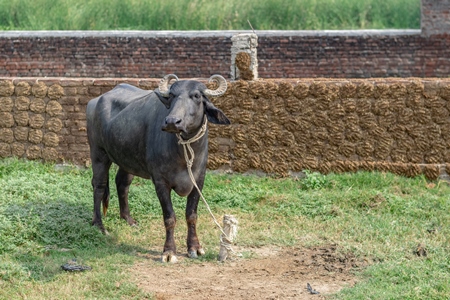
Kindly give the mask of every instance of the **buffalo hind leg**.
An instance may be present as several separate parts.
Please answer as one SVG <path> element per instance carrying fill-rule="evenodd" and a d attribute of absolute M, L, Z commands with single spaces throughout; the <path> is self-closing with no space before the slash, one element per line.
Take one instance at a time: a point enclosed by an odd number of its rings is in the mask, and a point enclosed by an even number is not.
<path fill-rule="evenodd" d="M 128 173 L 121 168 L 120 167 L 115 177 L 115 181 L 118 194 L 120 211 L 120 217 L 126 220 L 129 225 L 137 225 L 136 221 L 130 216 L 128 201 L 128 197 L 129 187 L 134 177 L 133 175 Z"/>
<path fill-rule="evenodd" d="M 198 255 L 203 255 L 206 253 L 201 246 L 196 232 L 197 214 L 197 210 L 199 198 L 199 194 L 196 188 L 194 188 L 187 198 L 186 210 L 185 214 L 187 226 L 187 243 L 188 257 L 193 258 L 198 258 Z M 202 184 L 199 186 L 201 189 Z"/>
<path fill-rule="evenodd" d="M 171 197 L 171 190 L 168 186 L 163 183 L 154 182 L 157 195 L 162 209 L 163 215 L 164 224 L 166 232 L 166 238 L 161 259 L 163 263 L 164 262 L 170 262 L 174 263 L 177 262 L 176 251 L 176 246 L 174 238 L 174 231 L 176 224 L 176 216 L 172 206 Z"/>
<path fill-rule="evenodd" d="M 93 174 L 92 183 L 94 199 L 94 207 L 92 225 L 97 226 L 104 234 L 108 234 L 102 222 L 101 209 L 102 204 L 103 206 L 103 211 L 105 215 L 108 207 L 110 193 L 109 188 L 109 181 L 108 179 L 109 169 L 111 165 L 111 161 L 107 158 L 106 161 L 96 160 L 98 159 L 92 159 L 92 164 Z"/>

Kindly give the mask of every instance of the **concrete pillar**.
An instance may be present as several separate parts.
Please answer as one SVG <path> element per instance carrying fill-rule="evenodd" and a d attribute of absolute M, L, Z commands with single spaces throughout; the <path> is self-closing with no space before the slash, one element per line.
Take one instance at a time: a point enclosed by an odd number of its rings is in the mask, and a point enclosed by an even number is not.
<path fill-rule="evenodd" d="M 245 80 L 254 80 L 258 79 L 258 69 L 257 52 L 258 38 L 256 34 L 252 33 L 243 33 L 233 36 L 231 39 L 232 43 L 231 52 L 231 79 L 234 80 L 242 79 Z M 239 60 L 236 63 L 236 58 Z"/>
<path fill-rule="evenodd" d="M 450 0 L 421 0 L 421 25 L 422 35 L 427 36 L 446 34 L 450 34 Z"/>

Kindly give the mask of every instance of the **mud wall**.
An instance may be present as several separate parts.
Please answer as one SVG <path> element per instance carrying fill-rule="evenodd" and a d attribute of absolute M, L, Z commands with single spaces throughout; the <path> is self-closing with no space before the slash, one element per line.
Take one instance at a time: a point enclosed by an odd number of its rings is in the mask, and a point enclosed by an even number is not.
<path fill-rule="evenodd" d="M 0 78 L 0 157 L 15 156 L 30 159 L 41 159 L 46 161 L 69 162 L 84 165 L 89 165 L 89 150 L 87 141 L 85 113 L 87 102 L 91 99 L 109 90 L 122 81 L 113 79 L 63 79 L 59 78 L 49 79 L 27 78 Z M 135 81 L 128 79 L 127 82 L 145 88 L 150 89 L 157 85 L 158 80 Z"/>
<path fill-rule="evenodd" d="M 434 179 L 450 168 L 450 79 L 423 79 L 415 78 L 401 79 L 390 78 L 363 80 L 331 80 L 323 79 L 238 81 L 229 83 L 229 88 L 225 95 L 212 101 L 225 112 L 232 122 L 231 126 L 210 125 L 209 169 L 227 168 L 237 172 L 257 170 L 282 176 L 306 169 L 324 172 L 353 172 L 359 170 L 381 170 L 409 176 L 425 174 L 427 178 Z M 111 89 L 119 83 L 126 82 L 145 89 L 154 89 L 160 79 L 72 79 L 0 78 L 0 157 L 12 156 L 89 165 L 89 153 L 86 134 L 85 107 L 89 100 Z"/>

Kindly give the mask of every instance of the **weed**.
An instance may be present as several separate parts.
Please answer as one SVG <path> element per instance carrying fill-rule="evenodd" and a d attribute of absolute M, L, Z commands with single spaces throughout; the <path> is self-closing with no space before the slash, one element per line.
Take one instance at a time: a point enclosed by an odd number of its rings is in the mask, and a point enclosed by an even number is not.
<path fill-rule="evenodd" d="M 326 176 L 321 174 L 321 173 L 316 172 L 312 172 L 308 170 L 305 170 L 304 173 L 305 173 L 305 177 L 302 181 L 302 188 L 306 190 L 313 189 L 313 190 L 325 188 L 329 186 L 330 184 Z"/>

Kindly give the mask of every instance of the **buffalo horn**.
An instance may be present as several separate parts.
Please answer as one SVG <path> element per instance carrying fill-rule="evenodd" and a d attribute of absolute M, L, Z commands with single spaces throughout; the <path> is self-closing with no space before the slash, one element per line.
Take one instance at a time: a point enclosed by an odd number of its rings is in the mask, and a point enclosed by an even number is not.
<path fill-rule="evenodd" d="M 176 75 L 172 74 L 167 74 L 169 75 L 164 76 L 161 80 L 158 87 L 159 89 L 160 94 L 164 97 L 169 97 L 170 88 L 169 83 L 172 79 L 176 79 L 174 80 L 178 81 L 178 77 Z"/>
<path fill-rule="evenodd" d="M 225 78 L 220 75 L 212 75 L 209 80 L 209 82 L 214 81 L 216 81 L 219 85 L 220 86 L 216 89 L 215 90 L 207 89 L 204 92 L 205 95 L 213 97 L 217 97 L 222 95 L 226 92 L 227 88 L 227 83 L 225 79 Z"/>

